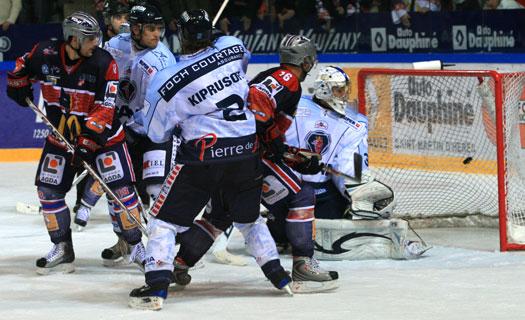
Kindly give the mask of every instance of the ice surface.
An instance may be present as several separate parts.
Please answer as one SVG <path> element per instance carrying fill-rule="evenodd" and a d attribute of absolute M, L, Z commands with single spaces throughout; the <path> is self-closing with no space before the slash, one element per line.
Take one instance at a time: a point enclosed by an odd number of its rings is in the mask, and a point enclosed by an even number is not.
<path fill-rule="evenodd" d="M 193 283 L 183 291 L 171 291 L 162 311 L 137 311 L 127 307 L 127 297 L 131 289 L 143 285 L 143 275 L 133 267 L 106 268 L 101 265 L 100 252 L 115 241 L 108 218 L 103 214 L 104 205 L 100 205 L 84 232 L 73 234 L 76 257 L 76 272 L 71 274 L 56 274 L 39 277 L 34 270 L 35 260 L 46 253 L 51 245 L 41 216 L 15 213 L 16 201 L 38 204 L 33 179 L 36 163 L 1 163 L 0 168 L 0 319 L 173 319 L 346 319 L 350 320 L 419 319 L 525 319 L 525 254 L 497 252 L 497 229 L 436 229 L 420 230 L 422 237 L 436 246 L 422 259 L 410 261 L 379 260 L 369 261 L 322 262 L 323 267 L 340 271 L 340 288 L 332 293 L 286 296 L 271 286 L 252 259 L 247 267 L 226 266 L 214 263 L 210 255 L 205 258 L 205 267 L 192 272 Z M 245 254 L 240 233 L 235 233 L 230 248 L 234 253 Z M 291 257 L 285 256 L 282 260 L 285 267 L 291 268 Z M 67 197 L 71 205 L 73 198 Z"/>

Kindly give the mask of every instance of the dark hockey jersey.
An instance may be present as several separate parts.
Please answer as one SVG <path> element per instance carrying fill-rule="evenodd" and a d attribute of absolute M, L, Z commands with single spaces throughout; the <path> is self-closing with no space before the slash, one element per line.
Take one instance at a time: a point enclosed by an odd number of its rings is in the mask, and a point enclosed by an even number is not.
<path fill-rule="evenodd" d="M 257 132 L 261 137 L 264 143 L 275 139 L 279 137 L 284 139 L 284 135 L 291 123 L 295 115 L 302 92 L 299 79 L 289 70 L 284 66 L 269 69 L 258 74 L 250 83 L 250 90 L 249 95 L 250 109 L 254 112 L 257 123 Z"/>
<path fill-rule="evenodd" d="M 66 58 L 65 43 L 61 41 L 44 41 L 35 45 L 32 51 L 17 59 L 14 74 L 18 76 L 28 76 L 32 80 L 40 83 L 46 114 L 50 121 L 64 136 L 72 141 L 80 134 L 88 134 L 101 146 L 108 146 L 124 140 L 125 136 L 120 123 L 115 116 L 115 101 L 118 84 L 118 70 L 117 65 L 109 53 L 97 47 L 90 58 L 81 58 L 72 66 L 66 65 Z M 54 136 L 50 135 L 47 139 L 52 143 L 59 144 Z"/>

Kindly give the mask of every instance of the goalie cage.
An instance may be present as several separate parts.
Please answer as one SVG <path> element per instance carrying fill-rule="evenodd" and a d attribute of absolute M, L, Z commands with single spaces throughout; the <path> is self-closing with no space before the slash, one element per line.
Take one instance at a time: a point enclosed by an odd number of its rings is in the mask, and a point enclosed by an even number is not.
<path fill-rule="evenodd" d="M 397 205 L 394 217 L 423 220 L 433 225 L 438 221 L 455 224 L 459 221 L 499 220 L 500 246 L 501 251 L 525 249 L 525 162 L 522 158 L 525 154 L 525 73 L 499 73 L 494 71 L 412 70 L 388 69 L 361 69 L 358 75 L 358 91 L 359 111 L 369 117 L 369 157 L 372 171 L 379 180 L 396 190 Z"/>

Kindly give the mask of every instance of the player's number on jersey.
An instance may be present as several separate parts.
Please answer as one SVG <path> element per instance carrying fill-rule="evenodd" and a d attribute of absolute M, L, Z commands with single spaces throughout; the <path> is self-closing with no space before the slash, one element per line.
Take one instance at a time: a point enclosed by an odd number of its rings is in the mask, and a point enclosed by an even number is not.
<path fill-rule="evenodd" d="M 223 118 L 228 121 L 232 121 L 245 120 L 247 119 L 246 115 L 244 111 L 244 101 L 240 95 L 232 94 L 224 99 L 215 104 L 219 109 L 223 110 Z"/>
<path fill-rule="evenodd" d="M 81 131 L 81 126 L 77 116 L 75 115 L 70 115 L 67 117 L 64 115 L 62 115 L 59 122 L 58 128 L 57 128 L 59 132 L 63 135 L 65 134 L 66 125 L 67 126 L 69 133 L 69 140 L 72 141 L 78 136 L 80 135 Z"/>

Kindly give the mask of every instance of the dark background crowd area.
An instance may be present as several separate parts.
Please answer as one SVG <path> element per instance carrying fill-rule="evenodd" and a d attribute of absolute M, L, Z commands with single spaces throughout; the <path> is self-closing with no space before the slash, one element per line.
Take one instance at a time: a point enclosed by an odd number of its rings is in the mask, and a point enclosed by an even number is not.
<path fill-rule="evenodd" d="M 235 29 L 250 32 L 265 27 L 277 28 L 283 32 L 293 32 L 299 29 L 304 19 L 313 20 L 324 29 L 329 30 L 337 25 L 347 17 L 360 14 L 391 12 L 393 17 L 408 17 L 411 12 L 423 13 L 441 11 L 497 10 L 502 9 L 520 9 L 525 0 L 230 0 L 217 25 L 225 34 Z M 21 9 L 16 22 L 26 24 L 56 23 L 61 21 L 67 15 L 77 10 L 82 10 L 94 14 L 102 21 L 103 0 L 14 0 L 10 2 L 21 2 Z M 172 31 L 176 31 L 176 19 L 184 10 L 201 8 L 207 10 L 213 18 L 221 6 L 222 1 L 186 0 L 152 0 L 147 2 L 158 6 L 163 14 L 168 28 Z M 125 3 L 135 1 L 120 0 Z"/>

